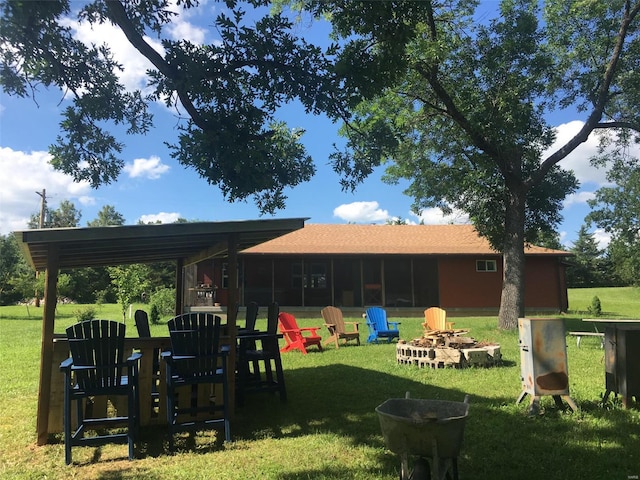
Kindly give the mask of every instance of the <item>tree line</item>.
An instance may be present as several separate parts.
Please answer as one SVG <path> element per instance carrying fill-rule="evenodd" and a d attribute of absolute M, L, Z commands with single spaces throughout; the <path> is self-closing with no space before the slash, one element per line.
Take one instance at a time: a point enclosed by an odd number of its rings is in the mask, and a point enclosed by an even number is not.
<path fill-rule="evenodd" d="M 140 264 L 106 267 L 88 267 L 60 271 L 57 284 L 59 300 L 67 300 L 82 304 L 119 303 L 123 307 L 123 317 L 129 305 L 134 302 L 152 301 L 154 295 L 159 292 L 162 297 L 163 310 L 166 310 L 166 290 L 175 291 L 175 262 L 158 262 L 149 264 Z M 0 236 L 0 304 L 5 305 L 34 301 L 35 297 L 44 290 L 44 276 L 38 276 L 28 263 L 13 234 Z M 80 227 L 81 213 L 71 201 L 63 200 L 57 209 L 44 208 L 43 228 Z M 98 216 L 85 225 L 89 227 L 113 226 L 124 225 L 124 217 L 110 205 L 106 205 L 98 212 Z M 28 224 L 29 229 L 40 228 L 40 213 L 33 213 Z"/>

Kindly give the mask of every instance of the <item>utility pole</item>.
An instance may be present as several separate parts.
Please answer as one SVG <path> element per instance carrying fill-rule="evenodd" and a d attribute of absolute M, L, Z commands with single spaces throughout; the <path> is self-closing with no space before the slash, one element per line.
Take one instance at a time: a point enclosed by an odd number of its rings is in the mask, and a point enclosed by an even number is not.
<path fill-rule="evenodd" d="M 46 189 L 43 188 L 42 192 L 34 192 L 41 197 L 40 211 L 39 216 L 39 227 L 40 229 L 44 228 L 44 221 L 46 209 Z M 37 283 L 36 283 L 35 296 L 35 306 L 40 308 L 40 301 Z M 39 271 L 36 270 L 36 282 L 39 278 Z"/>
<path fill-rule="evenodd" d="M 41 201 L 39 217 L 39 227 L 40 229 L 44 228 L 44 221 L 46 209 L 46 189 L 43 189 L 42 192 L 34 192 L 41 197 Z"/>

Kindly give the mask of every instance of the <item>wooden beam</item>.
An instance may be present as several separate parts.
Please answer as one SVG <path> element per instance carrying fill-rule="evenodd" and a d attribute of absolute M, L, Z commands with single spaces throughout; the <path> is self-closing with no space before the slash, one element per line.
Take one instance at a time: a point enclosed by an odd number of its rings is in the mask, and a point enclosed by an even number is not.
<path fill-rule="evenodd" d="M 184 262 L 182 259 L 178 259 L 176 263 L 175 282 L 176 286 L 175 293 L 175 316 L 179 315 L 183 313 L 184 303 Z"/>
<path fill-rule="evenodd" d="M 238 235 L 233 233 L 228 235 L 228 243 L 227 247 L 228 251 L 228 279 L 229 283 L 228 296 L 228 303 L 227 312 L 228 324 L 236 324 L 237 311 L 239 303 L 238 284 Z"/>
<path fill-rule="evenodd" d="M 53 354 L 53 343 L 57 297 L 57 283 L 59 271 L 58 265 L 59 257 L 59 250 L 57 245 L 52 244 L 48 245 L 47 266 L 45 273 L 45 284 L 41 352 L 41 358 L 36 430 L 37 434 L 37 445 L 45 445 L 48 440 L 48 426 L 51 386 L 51 382 Z"/>
<path fill-rule="evenodd" d="M 214 245 L 184 260 L 184 266 L 192 265 L 211 258 L 222 256 L 227 252 L 227 242 L 219 242 Z"/>

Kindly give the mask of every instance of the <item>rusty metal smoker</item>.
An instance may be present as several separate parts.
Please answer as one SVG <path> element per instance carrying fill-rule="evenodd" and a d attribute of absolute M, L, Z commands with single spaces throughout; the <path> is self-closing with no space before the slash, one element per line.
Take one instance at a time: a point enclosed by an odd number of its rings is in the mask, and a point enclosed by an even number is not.
<path fill-rule="evenodd" d="M 566 401 L 573 411 L 577 411 L 577 406 L 569 395 L 568 367 L 567 360 L 565 327 L 562 319 L 537 319 L 520 318 L 518 322 L 521 366 L 522 391 L 516 402 L 521 402 L 527 394 L 531 395 L 529 413 L 533 415 L 539 411 L 539 398 L 544 395 L 552 395 L 558 407 L 563 408 L 562 398 Z"/>

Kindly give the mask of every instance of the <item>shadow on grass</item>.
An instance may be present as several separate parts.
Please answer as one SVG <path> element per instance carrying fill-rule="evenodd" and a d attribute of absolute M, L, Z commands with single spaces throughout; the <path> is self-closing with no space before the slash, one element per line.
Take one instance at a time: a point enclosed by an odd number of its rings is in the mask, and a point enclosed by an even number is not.
<path fill-rule="evenodd" d="M 516 406 L 517 391 L 513 397 L 496 397 L 493 392 L 487 392 L 487 396 L 472 395 L 459 466 L 460 478 L 514 479 L 527 474 L 527 478 L 554 479 L 582 478 L 597 479 L 622 478 L 640 474 L 640 438 L 637 434 L 640 417 L 637 411 L 603 407 L 596 402 L 585 402 L 577 412 L 558 409 L 551 397 L 541 397 L 541 414 L 533 417 L 528 415 L 528 401 Z M 338 435 L 354 446 L 374 447 L 374 460 L 378 472 L 394 476 L 399 470 L 399 457 L 386 449 L 375 408 L 387 399 L 402 397 L 408 390 L 413 398 L 421 398 L 463 401 L 466 392 L 455 388 L 446 388 L 388 373 L 341 364 L 289 369 L 286 373 L 289 400 L 282 404 L 277 395 L 259 394 L 248 396 L 244 406 L 236 409 L 236 416 L 232 424 L 233 439 L 239 441 L 293 438 L 316 434 Z M 366 472 L 372 479 L 377 475 L 364 465 L 355 472 L 328 464 L 319 471 L 315 468 L 283 472 L 276 477 L 285 480 L 320 478 L 333 479 L 355 477 Z M 166 455 L 166 428 L 155 427 L 143 430 L 139 444 L 138 457 Z M 181 446 L 191 453 L 206 453 L 223 449 L 213 434 L 210 442 L 186 443 Z"/>
<path fill-rule="evenodd" d="M 637 411 L 617 409 L 608 410 L 593 402 L 577 412 L 558 409 L 551 397 L 541 397 L 541 415 L 529 417 L 527 401 L 516 406 L 516 397 L 471 396 L 470 414 L 466 426 L 464 443 L 459 461 L 461 478 L 521 478 L 524 472 L 529 472 L 529 478 L 552 479 L 583 478 L 626 478 L 640 473 L 640 437 L 636 434 L 640 418 Z M 290 400 L 282 405 L 277 398 L 254 397 L 238 412 L 234 435 L 246 439 L 270 437 L 278 438 L 328 432 L 349 439 L 350 444 L 373 446 L 378 450 L 376 461 L 382 471 L 391 473 L 399 470 L 399 457 L 386 450 L 374 408 L 388 398 L 401 397 L 409 390 L 411 397 L 463 401 L 466 392 L 455 389 L 448 389 L 377 371 L 338 364 L 329 366 L 296 369 L 286 372 Z M 287 480 L 301 478 L 348 478 L 325 470 L 321 472 L 311 470 L 303 472 L 284 473 L 278 477 Z"/>

